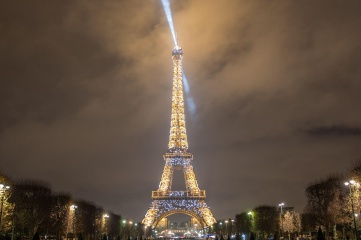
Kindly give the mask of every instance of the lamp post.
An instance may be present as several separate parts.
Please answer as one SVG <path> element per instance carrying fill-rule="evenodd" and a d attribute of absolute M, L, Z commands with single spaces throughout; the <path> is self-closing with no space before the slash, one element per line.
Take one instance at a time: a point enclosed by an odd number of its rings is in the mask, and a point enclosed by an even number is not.
<path fill-rule="evenodd" d="M 234 222 L 236 220 L 232 219 L 231 222 L 231 236 L 233 234 L 233 230 Z"/>
<path fill-rule="evenodd" d="M 359 240 L 360 239 L 357 232 L 356 217 L 355 218 L 354 206 L 353 195 L 352 197 L 354 190 L 353 188 L 357 187 L 359 185 L 356 181 L 352 180 L 349 181 L 344 183 L 347 186 L 349 186 L 350 195 L 352 211 L 354 225 L 354 229 L 356 237 L 357 240 Z"/>
<path fill-rule="evenodd" d="M 283 215 L 282 217 L 283 213 L 283 209 L 284 203 L 281 203 L 277 205 L 281 208 L 280 214 L 281 222 L 281 231 L 283 237 Z M 280 235 L 281 237 L 281 234 Z"/>
<path fill-rule="evenodd" d="M 220 226 L 220 233 L 222 236 L 222 229 L 223 231 L 222 226 L 222 222 L 219 222 Z"/>
<path fill-rule="evenodd" d="M 132 238 L 132 226 L 133 222 L 131 221 L 129 221 L 130 235 L 131 240 Z"/>
<path fill-rule="evenodd" d="M 249 238 L 251 234 L 252 220 L 252 212 L 249 212 L 247 213 L 249 217 Z"/>
<path fill-rule="evenodd" d="M 126 227 L 125 226 L 127 221 L 124 219 L 123 221 L 122 219 L 123 226 L 122 224 L 121 232 L 121 236 L 123 239 L 123 237 L 126 233 Z"/>
<path fill-rule="evenodd" d="M 10 186 L 2 184 L 0 184 L 0 189 L 1 199 L 0 216 L 0 232 L 2 228 L 2 223 L 3 207 L 5 195 L 6 192 L 10 191 Z"/>
<path fill-rule="evenodd" d="M 75 228 L 76 214 L 76 210 L 78 206 L 73 204 L 73 205 L 70 206 L 70 208 L 73 212 L 72 215 L 73 213 L 72 225 L 73 231 L 73 235 L 74 239 L 76 239 Z"/>
<path fill-rule="evenodd" d="M 103 216 L 104 220 L 104 231 L 105 235 L 108 235 L 108 227 L 107 224 L 108 226 L 108 221 L 109 215 L 108 214 L 104 214 Z"/>
<path fill-rule="evenodd" d="M 225 233 L 228 234 L 229 234 L 228 231 L 228 220 L 223 221 L 225 222 Z"/>

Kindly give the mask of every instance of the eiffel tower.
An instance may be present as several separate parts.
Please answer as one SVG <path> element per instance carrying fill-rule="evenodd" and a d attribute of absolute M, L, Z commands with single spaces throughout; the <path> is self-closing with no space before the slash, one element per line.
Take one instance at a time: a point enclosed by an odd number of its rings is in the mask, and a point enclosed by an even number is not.
<path fill-rule="evenodd" d="M 188 215 L 196 219 L 201 224 L 203 228 L 210 226 L 216 222 L 211 211 L 205 202 L 206 196 L 206 191 L 199 189 L 195 174 L 192 165 L 193 155 L 189 152 L 186 131 L 185 122 L 182 75 L 182 61 L 183 55 L 182 48 L 177 46 L 172 50 L 173 68 L 172 108 L 170 133 L 168 146 L 168 150 L 164 156 L 165 164 L 159 187 L 157 191 L 152 191 L 152 202 L 142 222 L 147 227 L 155 228 L 161 220 L 173 214 L 180 213 Z M 185 181 L 186 191 L 171 191 L 174 170 L 183 170 Z"/>

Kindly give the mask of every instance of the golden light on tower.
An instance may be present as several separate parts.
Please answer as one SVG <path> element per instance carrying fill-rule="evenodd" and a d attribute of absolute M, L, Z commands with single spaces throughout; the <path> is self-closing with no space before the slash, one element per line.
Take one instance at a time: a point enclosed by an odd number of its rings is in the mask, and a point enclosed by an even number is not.
<path fill-rule="evenodd" d="M 183 75 L 182 66 L 183 52 L 181 47 L 177 46 L 172 50 L 173 68 L 172 106 L 168 151 L 164 156 L 165 164 L 158 190 L 152 192 L 152 202 L 142 222 L 146 226 L 150 226 L 154 228 L 170 215 L 177 213 L 181 213 L 186 214 L 196 219 L 202 227 L 210 226 L 216 222 L 211 211 L 205 202 L 206 194 L 205 190 L 200 190 L 197 181 L 192 164 L 193 156 L 188 150 L 188 146 L 185 119 L 183 88 Z M 186 191 L 171 191 L 174 170 L 183 170 L 185 179 Z"/>

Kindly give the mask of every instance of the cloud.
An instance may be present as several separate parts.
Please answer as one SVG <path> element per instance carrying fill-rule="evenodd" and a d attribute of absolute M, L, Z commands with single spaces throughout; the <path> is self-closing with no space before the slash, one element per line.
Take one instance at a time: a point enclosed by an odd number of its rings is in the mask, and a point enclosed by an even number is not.
<path fill-rule="evenodd" d="M 338 136 L 357 135 L 361 135 L 361 128 L 344 126 L 342 125 L 332 125 L 334 126 L 319 127 L 313 128 L 306 131 L 308 134 L 317 136 L 325 136 L 329 135 Z"/>

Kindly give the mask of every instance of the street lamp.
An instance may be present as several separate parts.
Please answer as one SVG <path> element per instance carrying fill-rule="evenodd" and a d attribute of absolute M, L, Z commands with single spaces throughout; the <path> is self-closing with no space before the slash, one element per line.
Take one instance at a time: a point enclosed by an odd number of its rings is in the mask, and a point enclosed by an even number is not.
<path fill-rule="evenodd" d="M 122 221 L 123 225 L 121 227 L 121 236 L 123 237 L 125 235 L 126 231 L 126 227 L 125 226 L 127 221 L 125 219 L 123 220 Z"/>
<path fill-rule="evenodd" d="M 133 222 L 131 221 L 129 221 L 130 235 L 131 239 L 132 237 L 132 226 Z"/>
<path fill-rule="evenodd" d="M 251 234 L 252 220 L 251 222 L 252 218 L 252 212 L 251 211 L 247 213 L 249 217 L 249 224 L 250 222 L 249 227 L 249 235 L 251 235 Z"/>
<path fill-rule="evenodd" d="M 225 221 L 225 231 L 228 235 L 229 234 L 229 230 L 228 223 L 230 221 L 226 220 Z"/>
<path fill-rule="evenodd" d="M 280 214 L 281 222 L 281 231 L 283 237 L 283 216 L 282 218 L 283 213 L 283 209 L 284 203 L 283 202 L 277 205 L 281 208 Z"/>
<path fill-rule="evenodd" d="M 354 206 L 353 195 L 352 197 L 354 189 L 354 188 L 359 186 L 359 183 L 355 182 L 357 181 L 351 180 L 350 181 L 343 183 L 347 186 L 349 186 L 350 195 L 351 201 L 352 212 L 354 225 L 354 229 L 356 237 L 357 240 L 359 240 L 360 239 L 357 232 L 356 218 L 354 210 Z"/>
<path fill-rule="evenodd" d="M 233 229 L 234 221 L 236 220 L 232 219 L 231 222 L 231 234 L 233 234 Z"/>
<path fill-rule="evenodd" d="M 76 217 L 75 213 L 76 215 L 76 210 L 78 206 L 73 204 L 73 205 L 70 206 L 70 210 L 73 211 L 72 225 L 73 229 L 73 235 L 74 239 L 76 239 L 75 230 L 75 223 Z"/>
<path fill-rule="evenodd" d="M 105 235 L 107 235 L 108 227 L 107 229 L 109 215 L 108 214 L 104 214 L 103 216 L 104 220 L 104 229 Z"/>
<path fill-rule="evenodd" d="M 3 210 L 3 206 L 5 195 L 6 192 L 10 191 L 10 186 L 2 184 L 0 184 L 0 188 L 1 200 L 0 215 L 0 231 L 2 228 L 2 218 Z"/>

